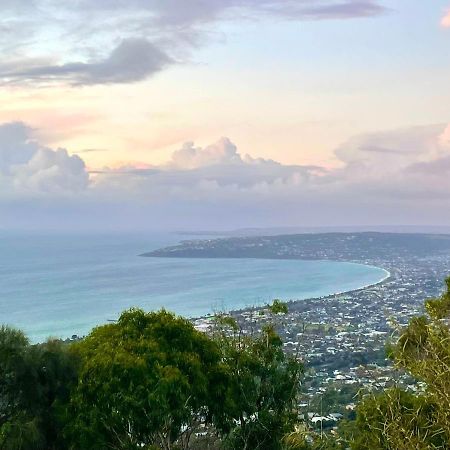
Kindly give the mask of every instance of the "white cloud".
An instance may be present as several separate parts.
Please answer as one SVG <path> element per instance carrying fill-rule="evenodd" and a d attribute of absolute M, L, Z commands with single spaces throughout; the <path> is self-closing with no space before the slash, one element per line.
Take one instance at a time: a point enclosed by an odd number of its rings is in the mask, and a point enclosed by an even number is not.
<path fill-rule="evenodd" d="M 435 160 L 447 154 L 448 148 L 444 141 L 445 125 L 433 125 L 429 126 L 415 127 L 383 132 L 373 133 L 355 137 L 339 147 L 336 151 L 336 155 L 345 165 L 344 170 L 347 178 L 351 180 L 359 175 L 366 180 L 371 177 L 375 178 L 392 173 L 397 174 L 401 173 L 412 164 Z"/>
<path fill-rule="evenodd" d="M 342 197 L 354 195 L 367 199 L 369 203 L 363 206 L 364 210 L 370 207 L 370 202 L 374 201 L 392 207 L 391 215 L 399 217 L 413 215 L 416 221 L 427 220 L 431 223 L 437 223 L 445 215 L 445 221 L 450 220 L 450 215 L 447 211 L 450 205 L 450 184 L 449 171 L 450 143 L 444 139 L 446 124 L 390 131 L 352 139 L 345 147 L 338 150 L 338 155 L 346 154 L 346 166 L 335 174 L 342 188 Z"/>
<path fill-rule="evenodd" d="M 204 148 L 196 147 L 190 142 L 185 144 L 178 150 L 174 151 L 169 162 L 158 167 L 146 168 L 141 170 L 127 166 L 112 170 L 108 169 L 102 171 L 101 175 L 97 177 L 94 188 L 104 191 L 113 186 L 123 192 L 126 186 L 133 192 L 135 197 L 154 197 L 161 199 L 164 195 L 173 197 L 179 195 L 187 199 L 191 194 L 196 198 L 203 197 L 210 192 L 216 195 L 233 195 L 239 192 L 265 193 L 272 187 L 276 189 L 285 185 L 298 185 L 327 172 L 323 168 L 312 166 L 284 165 L 272 160 L 251 157 L 247 155 L 243 156 L 239 153 L 236 146 L 227 138 L 222 138 L 215 143 Z"/>
<path fill-rule="evenodd" d="M 435 125 L 369 134 L 352 138 L 335 151 L 342 163 L 341 167 L 331 170 L 313 166 L 284 165 L 275 161 L 242 156 L 235 145 L 226 137 L 202 149 L 189 142 L 174 152 L 169 163 L 154 167 L 140 165 L 94 171 L 89 181 L 82 159 L 68 155 L 65 150 L 51 150 L 32 140 L 32 131 L 22 124 L 0 125 L 0 167 L 2 192 L 0 210 L 12 223 L 19 210 L 23 216 L 37 216 L 46 223 L 53 221 L 58 224 L 70 219 L 70 224 L 84 226 L 141 228 L 226 228 L 254 226 L 381 224 L 441 224 L 450 221 L 450 143 L 447 125 Z M 45 203 L 44 209 L 39 201 L 31 205 L 25 199 L 36 197 L 37 192 Z"/>
<path fill-rule="evenodd" d="M 37 144 L 29 141 L 29 130 L 23 123 L 11 123 L 0 126 L 0 174 L 3 176 L 11 175 L 11 168 L 17 165 L 26 164 L 31 158 L 37 150 Z"/>
<path fill-rule="evenodd" d="M 21 195 L 32 196 L 45 194 L 56 195 L 66 194 L 85 190 L 88 185 L 88 175 L 83 161 L 76 155 L 70 156 L 65 149 L 52 150 L 41 145 L 32 139 L 32 130 L 21 122 L 5 124 L 0 126 L 0 185 L 2 197 Z"/>
<path fill-rule="evenodd" d="M 180 169 L 193 169 L 220 164 L 238 164 L 242 163 L 242 158 L 237 152 L 236 146 L 227 138 L 221 138 L 218 142 L 203 149 L 194 146 L 192 142 L 185 143 L 182 148 L 174 152 L 169 166 Z"/>
<path fill-rule="evenodd" d="M 82 191 L 87 187 L 88 179 L 88 175 L 85 169 L 84 163 L 77 155 L 69 156 L 66 149 L 62 149 L 52 150 L 44 148 L 39 148 L 29 161 L 25 164 L 13 166 L 11 170 L 14 185 L 21 190 L 25 189 L 32 192 L 64 193 Z"/>

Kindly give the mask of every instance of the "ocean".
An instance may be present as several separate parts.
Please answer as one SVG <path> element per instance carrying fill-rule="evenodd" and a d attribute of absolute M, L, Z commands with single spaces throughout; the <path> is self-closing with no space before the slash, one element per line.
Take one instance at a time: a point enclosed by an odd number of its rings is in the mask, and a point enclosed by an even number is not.
<path fill-rule="evenodd" d="M 234 259 L 146 258 L 137 255 L 180 241 L 188 237 L 171 234 L 60 234 L 14 233 L 0 231 L 0 323 L 22 329 L 33 342 L 40 342 L 51 336 L 63 338 L 86 335 L 92 327 L 117 319 L 121 311 L 131 307 L 139 307 L 149 311 L 163 308 L 188 317 L 197 317 L 211 313 L 267 304 L 277 297 L 286 301 L 318 297 L 360 288 L 380 281 L 388 275 L 383 269 L 359 264 L 325 261 Z"/>

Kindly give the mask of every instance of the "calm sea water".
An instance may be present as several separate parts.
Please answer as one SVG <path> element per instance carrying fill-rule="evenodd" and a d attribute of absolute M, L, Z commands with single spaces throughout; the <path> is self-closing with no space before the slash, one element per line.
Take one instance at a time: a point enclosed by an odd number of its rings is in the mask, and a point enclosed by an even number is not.
<path fill-rule="evenodd" d="M 32 341 L 41 341 L 50 336 L 65 337 L 85 334 L 94 326 L 116 318 L 124 309 L 135 306 L 150 310 L 164 308 L 186 316 L 195 317 L 219 310 L 230 310 L 269 302 L 276 297 L 287 300 L 322 296 L 357 288 L 380 281 L 387 275 L 383 269 L 355 264 L 324 261 L 299 261 L 236 259 L 198 259 L 142 258 L 137 254 L 178 242 L 180 235 L 111 235 L 48 235 L 0 233 L 0 323 L 16 326 L 24 330 Z"/>

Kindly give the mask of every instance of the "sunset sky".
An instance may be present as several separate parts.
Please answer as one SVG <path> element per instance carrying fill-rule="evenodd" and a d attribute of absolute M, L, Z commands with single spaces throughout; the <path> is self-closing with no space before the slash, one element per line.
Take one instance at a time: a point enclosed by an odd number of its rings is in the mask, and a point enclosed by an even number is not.
<path fill-rule="evenodd" d="M 56 0 L 2 0 L 0 7 L 0 227 L 79 228 L 223 229 L 252 226 L 297 226 L 409 224 L 450 225 L 450 0 L 276 0 L 78 0 L 63 2 Z"/>

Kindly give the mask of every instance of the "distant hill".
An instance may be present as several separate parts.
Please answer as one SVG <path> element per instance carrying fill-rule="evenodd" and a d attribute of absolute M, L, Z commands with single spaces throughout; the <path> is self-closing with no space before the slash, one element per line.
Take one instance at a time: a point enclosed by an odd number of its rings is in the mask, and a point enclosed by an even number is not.
<path fill-rule="evenodd" d="M 188 236 L 202 236 L 239 237 L 262 236 L 297 234 L 302 234 L 335 233 L 333 232 L 346 233 L 379 232 L 384 233 L 431 234 L 450 234 L 450 226 L 414 225 L 363 225 L 361 226 L 309 226 L 285 227 L 241 228 L 230 230 L 199 230 L 193 231 L 191 230 L 177 231 L 173 234 Z"/>
<path fill-rule="evenodd" d="M 450 253 L 450 234 L 396 233 L 368 232 L 335 232 L 331 233 L 312 233 L 238 237 L 183 241 L 178 245 L 160 249 L 140 255 L 150 257 L 226 258 L 267 258 L 290 259 L 323 259 L 359 261 L 376 259 L 391 260 L 398 258 L 415 258 L 435 256 Z"/>

